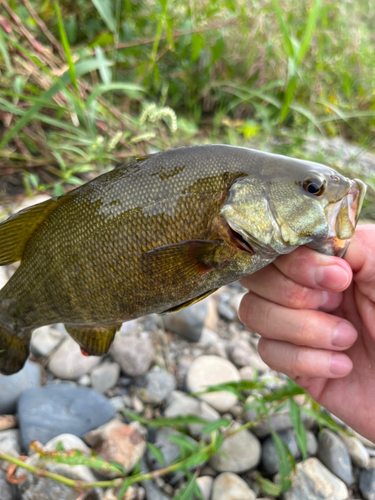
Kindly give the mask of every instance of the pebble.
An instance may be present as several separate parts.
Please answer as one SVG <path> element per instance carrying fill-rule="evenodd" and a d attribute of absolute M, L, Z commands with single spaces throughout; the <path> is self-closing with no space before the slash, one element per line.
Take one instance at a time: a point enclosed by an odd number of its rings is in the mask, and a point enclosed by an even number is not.
<path fill-rule="evenodd" d="M 38 453 L 33 453 L 26 461 L 27 464 L 37 467 L 43 466 L 50 472 L 68 477 L 68 478 L 81 481 L 92 482 L 96 481 L 96 478 L 92 471 L 88 466 L 80 465 L 74 465 L 74 466 L 50 461 L 46 462 Z M 55 437 L 47 443 L 43 447 L 47 452 L 51 452 L 55 451 L 58 445 L 62 445 L 64 451 L 78 450 L 88 457 L 91 455 L 91 450 L 81 439 L 74 435 L 65 433 Z M 27 480 L 30 484 L 34 482 L 30 474 L 28 474 Z M 20 470 L 17 475 L 21 475 L 25 472 Z"/>
<path fill-rule="evenodd" d="M 202 333 L 199 339 L 199 343 L 207 346 L 214 345 L 220 340 L 220 338 L 218 334 L 214 331 L 208 328 L 204 327 L 202 331 Z"/>
<path fill-rule="evenodd" d="M 323 429 L 319 435 L 319 448 L 318 457 L 323 464 L 332 472 L 343 481 L 344 481 L 347 486 L 351 486 L 353 482 L 353 477 L 352 466 L 349 454 L 343 442 L 337 434 L 328 429 Z"/>
<path fill-rule="evenodd" d="M 255 370 L 250 366 L 243 366 L 239 371 L 242 380 L 244 380 L 253 381 L 255 376 Z"/>
<path fill-rule="evenodd" d="M 69 336 L 62 343 L 52 355 L 48 365 L 49 370 L 57 377 L 64 380 L 75 380 L 87 373 L 100 363 L 101 358 L 98 356 L 86 356 L 82 355 L 79 345 Z"/>
<path fill-rule="evenodd" d="M 141 483 L 146 493 L 147 500 L 151 499 L 152 500 L 171 500 L 171 497 L 160 490 L 160 488 L 152 481 L 144 481 Z M 141 464 L 140 468 L 143 473 L 148 473 L 151 471 L 148 467 L 145 459 L 144 458 L 141 460 Z"/>
<path fill-rule="evenodd" d="M 178 416 L 194 415 L 212 422 L 220 418 L 220 414 L 206 403 L 204 401 L 200 401 L 195 398 L 190 397 L 182 393 L 182 394 L 174 400 L 165 410 L 165 416 L 171 418 Z M 188 427 L 190 434 L 200 439 L 203 435 L 202 430 L 206 424 L 189 424 Z"/>
<path fill-rule="evenodd" d="M 232 472 L 241 473 L 253 469 L 259 464 L 261 456 L 261 445 L 258 439 L 249 431 L 245 429 L 225 439 L 220 449 L 220 452 L 212 456 L 209 463 L 213 468 L 219 472 Z"/>
<path fill-rule="evenodd" d="M 240 374 L 234 365 L 228 361 L 217 356 L 212 356 L 204 355 L 195 359 L 188 369 L 186 380 L 186 384 L 190 392 L 194 393 L 204 391 L 207 386 L 228 382 L 240 381 Z M 201 395 L 198 397 L 220 412 L 228 411 L 237 401 L 237 396 L 227 391 L 219 391 Z"/>
<path fill-rule="evenodd" d="M 18 457 L 21 453 L 21 446 L 19 430 L 17 429 L 11 429 L 5 430 L 0 432 L 0 450 L 5 453 L 15 457 Z"/>
<path fill-rule="evenodd" d="M 123 396 L 114 396 L 116 397 L 109 398 L 109 400 L 116 412 L 118 412 L 125 408 L 126 406 Z"/>
<path fill-rule="evenodd" d="M 155 367 L 143 377 L 137 379 L 137 391 L 138 395 L 144 403 L 159 404 L 167 398 L 176 387 L 176 378 L 170 373 L 157 367 Z"/>
<path fill-rule="evenodd" d="M 359 484 L 359 488 L 365 500 L 375 500 L 375 460 L 371 459 L 368 466 L 370 468 L 361 470 Z"/>
<path fill-rule="evenodd" d="M 345 483 L 339 479 L 333 474 L 316 458 L 310 458 L 297 464 L 296 470 L 297 472 L 293 479 L 293 486 L 283 494 L 283 500 L 347 500 L 349 493 Z"/>
<path fill-rule="evenodd" d="M 367 468 L 369 464 L 370 460 L 370 455 L 368 451 L 364 445 L 363 445 L 359 439 L 353 436 L 348 436 L 343 433 L 340 437 L 349 453 L 352 460 L 353 464 L 361 468 Z"/>
<path fill-rule="evenodd" d="M 196 483 L 201 493 L 202 499 L 200 500 L 210 500 L 211 496 L 212 486 L 213 482 L 213 478 L 209 476 L 201 476 L 196 479 Z"/>
<path fill-rule="evenodd" d="M 211 500 L 256 500 L 256 494 L 247 484 L 242 478 L 235 474 L 230 472 L 224 472 L 216 477 L 213 483 Z"/>
<path fill-rule="evenodd" d="M 120 364 L 122 371 L 127 375 L 133 377 L 144 375 L 148 370 L 154 358 L 154 349 L 151 340 L 147 339 L 139 339 L 134 337 L 117 335 L 111 347 L 110 352 L 115 361 Z"/>
<path fill-rule="evenodd" d="M 69 433 L 82 437 L 85 433 L 112 419 L 115 412 L 110 402 L 95 391 L 82 387 L 78 387 L 71 383 L 61 383 L 40 388 L 30 389 L 23 393 L 18 403 L 18 413 L 23 447 L 27 450 L 31 441 L 35 439 L 44 444 L 60 434 Z"/>
<path fill-rule="evenodd" d="M 30 344 L 31 352 L 37 356 L 41 356 L 45 357 L 49 356 L 52 352 L 62 341 L 67 335 L 65 331 L 61 329 L 56 329 L 50 326 L 45 326 L 35 330 L 32 335 L 31 343 Z"/>
<path fill-rule="evenodd" d="M 28 360 L 22 370 L 14 375 L 8 376 L 0 375 L 0 414 L 12 414 L 16 412 L 17 404 L 18 400 L 23 392 L 31 388 L 38 387 L 41 385 L 42 372 L 40 365 L 39 365 Z"/>
<path fill-rule="evenodd" d="M 89 374 L 83 374 L 77 381 L 78 384 L 84 387 L 90 387 L 91 385 L 91 378 Z"/>
<path fill-rule="evenodd" d="M 91 380 L 92 388 L 98 392 L 102 394 L 116 385 L 120 374 L 120 367 L 118 363 L 112 362 L 106 362 L 94 368 L 91 372 Z"/>
<path fill-rule="evenodd" d="M 264 373 L 270 370 L 269 368 L 260 357 L 257 351 L 254 350 L 249 344 L 249 343 L 243 340 L 233 340 L 228 343 L 226 347 L 227 353 L 229 358 L 236 366 L 240 368 L 246 366 L 250 366 L 254 369 L 258 370 L 259 373 Z"/>
<path fill-rule="evenodd" d="M 266 437 L 271 434 L 270 428 L 277 432 L 278 432 L 293 428 L 288 409 L 286 409 L 275 413 L 271 413 L 269 416 L 268 422 L 264 421 L 261 422 L 256 426 L 252 428 L 252 432 L 259 438 L 262 439 Z M 307 414 L 303 412 L 301 414 L 301 419 L 306 429 L 311 429 L 315 424 L 314 419 Z M 247 422 L 256 418 L 256 414 L 255 410 L 248 410 L 245 414 L 245 418 L 246 422 Z"/>
<path fill-rule="evenodd" d="M 163 316 L 162 317 L 165 329 L 181 336 L 185 339 L 191 342 L 198 342 L 201 336 L 202 332 L 208 312 L 208 302 L 213 299 L 207 298 L 175 313 Z"/>
<path fill-rule="evenodd" d="M 118 462 L 123 465 L 127 472 L 132 471 L 136 464 L 142 457 L 146 449 L 146 443 L 143 437 L 134 427 L 125 424 L 117 419 L 114 419 L 109 422 L 85 434 L 84 439 L 96 454 L 108 461 L 113 461 Z M 106 471 L 105 476 L 112 477 L 116 477 L 116 473 Z"/>
<path fill-rule="evenodd" d="M 20 485 L 21 495 L 21 500 L 77 500 L 77 492 L 71 488 L 60 483 L 47 478 L 38 478 L 35 476 L 31 476 L 34 482 L 30 484 L 30 481 L 25 481 Z M 83 500 L 88 497 L 88 494 L 84 495 L 86 496 L 79 498 Z M 92 497 L 89 500 L 96 500 L 98 496 Z"/>
<path fill-rule="evenodd" d="M 6 474 L 0 470 L 0 486 L 1 500 L 13 500 L 13 496 L 12 487 L 6 479 Z"/>

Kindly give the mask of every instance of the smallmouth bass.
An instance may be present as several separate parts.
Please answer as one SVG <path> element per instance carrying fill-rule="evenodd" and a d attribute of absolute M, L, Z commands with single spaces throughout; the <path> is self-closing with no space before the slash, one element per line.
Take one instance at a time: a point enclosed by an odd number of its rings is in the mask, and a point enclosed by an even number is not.
<path fill-rule="evenodd" d="M 174 149 L 140 158 L 113 170 L 64 195 L 23 210 L 0 224 L 0 266 L 21 260 L 20 266 L 0 292 L 0 373 L 9 374 L 19 371 L 27 360 L 32 330 L 38 327 L 61 322 L 86 354 L 100 355 L 107 352 L 121 323 L 147 314 L 173 312 L 201 300 L 222 286 L 253 273 L 303 244 L 326 254 L 342 256 L 354 234 L 366 189 L 362 181 L 348 179 L 327 166 L 240 147 L 221 145 L 207 145 Z"/>

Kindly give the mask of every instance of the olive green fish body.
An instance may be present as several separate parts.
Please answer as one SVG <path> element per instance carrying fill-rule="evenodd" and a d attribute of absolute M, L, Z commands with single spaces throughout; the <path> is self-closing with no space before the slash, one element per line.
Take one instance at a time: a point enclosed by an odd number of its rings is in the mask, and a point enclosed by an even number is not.
<path fill-rule="evenodd" d="M 309 244 L 321 251 L 332 253 L 336 234 L 330 237 L 330 248 L 326 242 L 332 228 L 327 222 L 326 209 L 351 194 L 346 216 L 337 227 L 350 241 L 356 221 L 352 211 L 359 212 L 364 187 L 357 187 L 328 167 L 242 148 L 214 145 L 175 149 L 143 158 L 105 174 L 61 197 L 49 200 L 17 214 L 0 225 L 0 265 L 21 260 L 21 265 L 0 293 L 0 372 L 9 373 L 19 370 L 27 356 L 31 331 L 37 327 L 58 322 L 65 323 L 69 332 L 89 353 L 102 354 L 108 349 L 118 325 L 127 320 L 154 312 L 159 313 L 175 310 L 205 296 L 221 286 L 234 281 L 263 267 L 274 260 L 279 254 L 289 252 L 301 244 Z M 306 179 L 332 184 L 319 198 L 306 190 Z"/>

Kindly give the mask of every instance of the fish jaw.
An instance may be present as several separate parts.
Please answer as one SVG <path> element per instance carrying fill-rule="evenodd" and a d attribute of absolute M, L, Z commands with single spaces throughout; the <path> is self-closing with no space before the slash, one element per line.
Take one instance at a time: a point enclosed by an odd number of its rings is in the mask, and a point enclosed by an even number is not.
<path fill-rule="evenodd" d="M 340 200 L 334 203 L 327 204 L 325 210 L 328 226 L 328 231 L 326 239 L 318 245 L 314 244 L 306 245 L 328 255 L 344 257 L 351 240 L 354 235 L 356 226 L 358 221 L 363 202 L 366 192 L 366 185 L 360 180 L 354 179 L 351 183 L 347 194 Z"/>

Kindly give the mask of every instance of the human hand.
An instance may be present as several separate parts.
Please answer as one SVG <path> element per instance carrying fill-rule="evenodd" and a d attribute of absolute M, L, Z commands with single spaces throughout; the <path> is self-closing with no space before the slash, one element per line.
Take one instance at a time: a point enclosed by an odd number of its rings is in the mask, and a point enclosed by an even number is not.
<path fill-rule="evenodd" d="M 318 402 L 364 436 L 375 442 L 375 225 L 358 226 L 344 259 L 320 254 L 306 247 L 301 247 L 290 254 L 279 257 L 273 264 L 241 280 L 242 285 L 250 291 L 242 299 L 239 311 L 240 318 L 248 329 L 261 335 L 258 348 L 262 358 L 271 368 L 284 373 L 302 387 Z"/>

